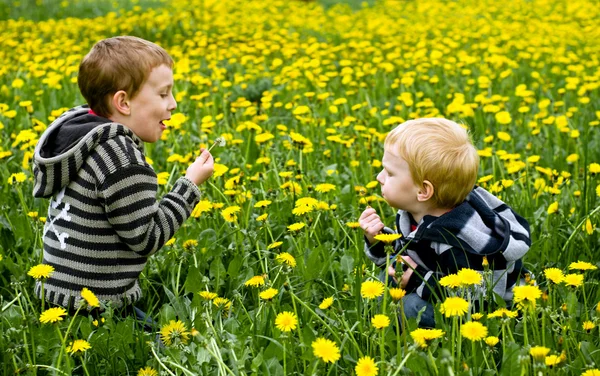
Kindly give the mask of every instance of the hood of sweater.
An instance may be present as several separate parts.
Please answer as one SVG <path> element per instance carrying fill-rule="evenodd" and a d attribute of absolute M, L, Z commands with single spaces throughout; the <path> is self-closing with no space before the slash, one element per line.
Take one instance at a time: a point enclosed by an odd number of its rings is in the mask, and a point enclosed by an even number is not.
<path fill-rule="evenodd" d="M 121 135 L 132 138 L 137 148 L 143 151 L 143 142 L 130 129 L 119 123 L 115 123 L 108 119 L 90 113 L 90 109 L 86 104 L 68 110 L 55 120 L 41 136 L 35 148 L 33 159 L 34 184 L 33 195 L 37 197 L 49 197 L 54 195 L 73 180 L 87 158 L 97 145 L 107 140 Z"/>
<path fill-rule="evenodd" d="M 501 252 L 507 261 L 518 260 L 526 254 L 531 244 L 529 226 L 526 220 L 518 215 L 507 205 L 492 194 L 480 187 L 475 187 L 461 204 L 450 211 L 439 217 L 429 216 L 424 217 L 416 230 L 411 230 L 411 216 L 407 212 L 399 211 L 397 226 L 404 238 L 403 242 L 427 240 L 442 243 L 461 248 L 468 252 L 485 256 Z"/>

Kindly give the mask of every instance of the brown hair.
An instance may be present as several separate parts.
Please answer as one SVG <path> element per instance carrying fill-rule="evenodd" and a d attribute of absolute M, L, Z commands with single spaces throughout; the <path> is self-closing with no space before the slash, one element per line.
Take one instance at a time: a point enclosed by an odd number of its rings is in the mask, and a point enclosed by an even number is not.
<path fill-rule="evenodd" d="M 472 144 L 468 132 L 460 125 L 452 121 L 441 118 L 423 118 L 407 121 L 399 125 L 388 134 L 385 141 L 385 147 L 395 151 L 407 162 L 414 182 L 419 186 L 427 179 L 434 187 L 433 203 L 440 208 L 452 208 L 461 203 L 472 189 L 476 182 L 479 164 L 479 157 L 476 149 Z"/>
<path fill-rule="evenodd" d="M 107 117 L 111 115 L 110 96 L 120 90 L 124 90 L 130 98 L 134 98 L 147 79 L 153 68 L 164 64 L 171 68 L 173 67 L 173 60 L 163 48 L 151 42 L 132 36 L 119 36 L 102 40 L 95 44 L 90 51 L 83 59 L 79 66 L 78 83 L 81 92 L 91 109 L 100 116 Z"/>

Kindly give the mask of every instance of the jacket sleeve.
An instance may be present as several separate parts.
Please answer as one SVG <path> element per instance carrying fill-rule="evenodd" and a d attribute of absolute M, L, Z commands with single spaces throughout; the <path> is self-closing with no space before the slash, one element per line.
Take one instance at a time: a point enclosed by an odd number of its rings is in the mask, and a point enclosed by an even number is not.
<path fill-rule="evenodd" d="M 147 256 L 156 252 L 170 239 L 189 216 L 200 198 L 200 191 L 194 183 L 183 177 L 177 180 L 170 192 L 157 201 L 156 197 L 158 189 L 156 172 L 148 165 L 131 164 L 108 174 L 99 188 L 98 195 L 103 202 L 108 220 L 122 241 L 133 251 L 140 255 Z"/>

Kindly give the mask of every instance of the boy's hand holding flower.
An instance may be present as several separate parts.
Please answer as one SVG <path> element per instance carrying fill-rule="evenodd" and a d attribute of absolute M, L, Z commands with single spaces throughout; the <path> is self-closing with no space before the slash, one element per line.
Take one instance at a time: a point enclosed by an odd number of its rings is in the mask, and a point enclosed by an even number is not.
<path fill-rule="evenodd" d="M 416 262 L 412 260 L 412 258 L 408 256 L 404 255 L 398 255 L 396 260 L 402 263 L 409 265 L 409 268 L 401 274 L 402 276 L 399 285 L 401 288 L 405 288 L 408 284 L 409 279 L 412 275 L 413 271 L 417 266 Z M 388 275 L 392 277 L 397 284 L 398 282 L 396 275 L 396 270 L 391 264 L 388 268 Z"/>
<path fill-rule="evenodd" d="M 367 207 L 360 216 L 359 221 L 360 226 L 369 242 L 372 245 L 375 241 L 375 237 L 385 226 L 380 217 L 372 207 Z"/>
<path fill-rule="evenodd" d="M 200 156 L 188 167 L 185 177 L 193 182 L 197 185 L 204 183 L 213 174 L 214 168 L 214 160 L 212 156 L 208 150 L 202 148 Z"/>

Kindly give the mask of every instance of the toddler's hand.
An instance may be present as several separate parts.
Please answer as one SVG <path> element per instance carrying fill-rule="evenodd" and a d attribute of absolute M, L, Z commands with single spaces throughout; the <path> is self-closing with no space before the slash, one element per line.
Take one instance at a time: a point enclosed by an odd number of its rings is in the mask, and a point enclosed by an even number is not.
<path fill-rule="evenodd" d="M 364 210 L 359 219 L 360 226 L 363 230 L 365 235 L 370 243 L 373 244 L 375 241 L 375 235 L 379 234 L 382 229 L 384 228 L 384 224 L 381 220 L 379 216 L 373 208 L 369 207 Z"/>
<path fill-rule="evenodd" d="M 416 262 L 413 261 L 411 257 L 402 255 L 398 255 L 397 258 L 398 262 L 404 263 L 410 266 L 407 270 L 402 273 L 402 277 L 399 284 L 401 288 L 405 288 L 408 284 L 410 278 L 413 273 L 413 271 L 417 266 Z M 397 284 L 398 282 L 395 276 L 395 269 L 390 265 L 388 268 L 388 275 L 392 276 Z M 397 262 L 396 266 L 401 267 Z"/>
<path fill-rule="evenodd" d="M 200 156 L 188 167 L 185 177 L 192 181 L 197 185 L 204 183 L 213 173 L 214 167 L 214 161 L 212 156 L 208 150 L 202 148 Z"/>

